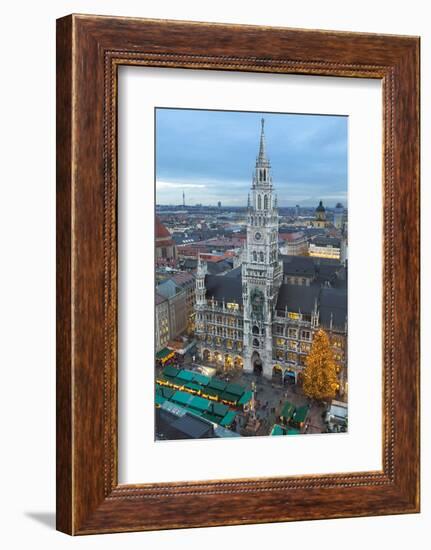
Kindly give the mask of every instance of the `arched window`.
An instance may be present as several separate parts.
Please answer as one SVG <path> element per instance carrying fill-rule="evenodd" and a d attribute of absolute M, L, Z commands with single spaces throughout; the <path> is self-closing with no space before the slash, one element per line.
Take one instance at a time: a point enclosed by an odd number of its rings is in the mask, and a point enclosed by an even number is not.
<path fill-rule="evenodd" d="M 268 208 L 268 197 L 265 193 L 264 200 L 264 209 L 267 210 Z"/>
<path fill-rule="evenodd" d="M 253 261 L 256 262 L 257 262 L 257 255 L 256 251 L 253 251 Z"/>
<path fill-rule="evenodd" d="M 253 346 L 255 347 L 259 347 L 259 342 L 257 338 L 256 337 L 253 341 Z"/>
<path fill-rule="evenodd" d="M 254 335 L 259 335 L 259 327 L 255 325 L 254 325 L 252 329 L 253 336 Z"/>
<path fill-rule="evenodd" d="M 264 260 L 264 254 L 261 250 L 260 255 L 260 262 L 262 262 L 263 264 Z"/>
<path fill-rule="evenodd" d="M 262 206 L 261 199 L 261 195 L 258 195 L 258 210 L 261 210 Z"/>

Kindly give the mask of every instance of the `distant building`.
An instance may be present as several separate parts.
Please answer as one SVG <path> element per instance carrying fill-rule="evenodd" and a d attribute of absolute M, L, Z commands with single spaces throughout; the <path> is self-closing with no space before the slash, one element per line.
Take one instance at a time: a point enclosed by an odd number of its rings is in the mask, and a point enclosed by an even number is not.
<path fill-rule="evenodd" d="M 169 303 L 167 298 L 156 292 L 155 307 L 155 315 L 156 347 L 156 352 L 157 352 L 164 348 L 167 344 L 170 339 L 170 332 L 169 325 L 170 327 L 169 316 Z"/>
<path fill-rule="evenodd" d="M 341 248 L 340 253 L 340 261 L 341 261 L 343 265 L 347 266 L 348 256 L 348 223 L 346 219 L 343 223 L 342 228 Z"/>
<path fill-rule="evenodd" d="M 337 203 L 334 210 L 334 225 L 337 229 L 341 229 L 343 225 L 344 212 L 344 208 L 342 204 L 341 203 Z"/>
<path fill-rule="evenodd" d="M 160 440 L 198 439 L 215 437 L 214 431 L 214 427 L 212 423 L 193 414 L 186 412 L 180 407 L 172 407 L 171 410 L 166 410 L 166 407 L 157 407 L 155 412 L 156 416 L 156 437 Z"/>
<path fill-rule="evenodd" d="M 175 265 L 177 255 L 176 250 L 176 246 L 169 232 L 157 215 L 155 218 L 155 255 L 156 265 Z"/>
<path fill-rule="evenodd" d="M 333 259 L 340 260 L 341 254 L 341 243 L 340 239 L 332 237 L 320 236 L 316 236 L 310 241 L 309 248 L 309 255 L 313 257 L 328 258 Z"/>
<path fill-rule="evenodd" d="M 295 216 L 297 219 L 300 215 L 300 207 L 301 206 L 297 205 L 295 207 Z"/>
<path fill-rule="evenodd" d="M 287 255 L 308 255 L 308 242 L 304 232 L 298 232 L 279 233 L 280 247 L 280 253 Z"/>
<path fill-rule="evenodd" d="M 218 201 L 218 207 L 220 210 L 222 205 L 221 201 Z"/>
<path fill-rule="evenodd" d="M 160 283 L 156 288 L 156 296 L 159 295 L 165 298 L 168 302 L 169 318 L 169 331 L 171 339 L 190 331 L 193 329 L 194 323 L 195 287 L 193 274 L 181 272 L 168 279 Z"/>
<path fill-rule="evenodd" d="M 319 204 L 316 209 L 315 212 L 315 219 L 312 223 L 313 227 L 321 228 L 325 228 L 327 226 L 326 215 L 326 210 L 321 200 L 320 200 Z"/>

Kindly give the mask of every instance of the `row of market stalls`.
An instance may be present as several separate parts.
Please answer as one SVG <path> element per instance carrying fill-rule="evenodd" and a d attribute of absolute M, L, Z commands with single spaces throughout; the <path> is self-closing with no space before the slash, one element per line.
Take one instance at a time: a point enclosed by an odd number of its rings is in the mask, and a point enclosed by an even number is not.
<path fill-rule="evenodd" d="M 252 398 L 252 392 L 241 385 L 226 382 L 220 379 L 197 372 L 168 365 L 164 369 L 161 375 L 157 377 L 156 382 L 155 404 L 156 408 L 160 407 L 167 408 L 172 412 L 176 407 L 199 417 L 216 425 L 221 429 L 227 429 L 232 427 L 238 413 L 246 407 Z"/>
<path fill-rule="evenodd" d="M 156 407 L 160 407 L 168 402 L 174 406 L 180 407 L 186 411 L 199 416 L 211 422 L 227 428 L 231 427 L 239 411 L 230 410 L 228 406 L 222 403 L 214 402 L 199 396 L 183 391 L 174 389 L 156 384 L 156 390 L 155 401 Z"/>
<path fill-rule="evenodd" d="M 295 435 L 303 432 L 309 412 L 309 406 L 305 405 L 297 408 L 293 403 L 286 401 L 281 410 L 278 424 L 274 424 L 273 428 L 270 435 Z"/>
<path fill-rule="evenodd" d="M 242 385 L 234 383 L 230 383 L 215 377 L 211 377 L 198 372 L 179 368 L 169 365 L 164 368 L 161 376 L 157 377 L 156 383 L 160 386 L 165 386 L 180 391 L 201 397 L 210 401 L 215 401 L 236 409 L 242 410 L 251 401 L 253 394 Z"/>

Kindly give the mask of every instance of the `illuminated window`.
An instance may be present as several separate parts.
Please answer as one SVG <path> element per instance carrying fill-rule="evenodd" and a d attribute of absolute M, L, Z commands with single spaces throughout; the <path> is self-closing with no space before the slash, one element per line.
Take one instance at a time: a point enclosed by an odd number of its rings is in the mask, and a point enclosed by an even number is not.
<path fill-rule="evenodd" d="M 298 313 L 292 312 L 288 312 L 288 316 L 290 319 L 297 320 L 301 317 L 300 316 Z"/>
<path fill-rule="evenodd" d="M 288 330 L 288 336 L 291 338 L 297 338 L 297 330 L 298 329 L 290 328 Z"/>
<path fill-rule="evenodd" d="M 279 337 L 276 341 L 277 345 L 280 346 L 284 346 L 284 340 L 280 338 Z"/>
<path fill-rule="evenodd" d="M 227 309 L 234 310 L 238 310 L 238 304 L 236 303 L 228 303 L 227 305 Z M 232 319 L 231 321 L 233 321 Z"/>

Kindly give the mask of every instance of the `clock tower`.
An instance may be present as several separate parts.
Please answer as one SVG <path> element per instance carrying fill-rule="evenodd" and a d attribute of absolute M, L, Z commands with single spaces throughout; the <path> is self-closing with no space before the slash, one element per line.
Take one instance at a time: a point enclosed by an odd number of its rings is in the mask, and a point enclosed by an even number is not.
<path fill-rule="evenodd" d="M 278 217 L 277 200 L 273 187 L 269 160 L 266 155 L 266 149 L 264 127 L 264 119 L 262 119 L 259 152 L 257 158 L 248 202 L 246 247 L 242 267 L 242 287 L 244 310 L 244 341 L 243 346 L 244 370 L 272 378 L 272 325 L 278 293 L 282 280 L 283 269 L 278 252 Z"/>

